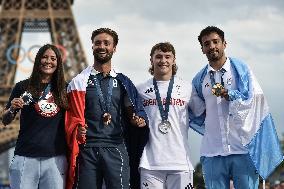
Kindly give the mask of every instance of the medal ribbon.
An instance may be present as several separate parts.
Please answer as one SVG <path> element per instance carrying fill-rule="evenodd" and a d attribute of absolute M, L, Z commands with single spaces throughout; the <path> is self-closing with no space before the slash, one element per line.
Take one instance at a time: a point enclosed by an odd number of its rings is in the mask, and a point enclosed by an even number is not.
<path fill-rule="evenodd" d="M 210 77 L 210 79 L 212 87 L 216 84 L 214 76 L 215 71 L 211 71 L 213 70 L 209 71 Z M 223 77 L 226 71 L 224 68 L 221 68 L 220 72 L 221 70 L 221 85 L 224 86 L 224 84 Z"/>
<path fill-rule="evenodd" d="M 173 89 L 174 77 L 172 77 L 169 83 L 168 90 L 167 89 L 167 94 L 165 106 L 165 110 L 163 107 L 162 101 L 161 98 L 157 84 L 157 82 L 154 77 L 153 79 L 153 83 L 155 92 L 158 105 L 160 113 L 162 120 L 162 121 L 166 121 L 168 119 L 168 115 L 170 102 L 172 90 Z"/>
<path fill-rule="evenodd" d="M 97 74 L 94 78 L 94 82 L 96 86 L 96 90 L 98 95 L 100 104 L 102 109 L 104 113 L 106 113 L 110 111 L 111 101 L 113 85 L 113 78 L 111 77 L 110 76 L 108 85 L 107 94 L 106 102 L 104 97 L 102 92 L 100 83 L 97 77 Z"/>
<path fill-rule="evenodd" d="M 45 98 L 48 93 L 49 93 L 51 89 L 51 85 L 49 82 L 48 84 L 44 90 L 42 95 L 39 99 L 38 101 L 39 101 Z"/>
<path fill-rule="evenodd" d="M 214 75 L 214 71 L 210 70 L 212 71 L 209 71 L 211 84 L 212 88 L 214 86 L 216 82 L 215 81 Z"/>

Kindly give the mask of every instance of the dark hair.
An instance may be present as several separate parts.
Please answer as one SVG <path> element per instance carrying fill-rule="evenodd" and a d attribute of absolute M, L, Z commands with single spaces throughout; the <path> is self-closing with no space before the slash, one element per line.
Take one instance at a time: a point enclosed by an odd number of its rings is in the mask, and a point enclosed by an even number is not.
<path fill-rule="evenodd" d="M 114 30 L 107 28 L 101 28 L 94 30 L 92 33 L 91 39 L 93 43 L 93 39 L 96 38 L 94 37 L 102 33 L 106 33 L 110 35 L 111 36 L 112 36 L 114 42 L 114 46 L 116 46 L 118 43 L 119 38 L 118 40 L 118 35 Z"/>
<path fill-rule="evenodd" d="M 51 92 L 52 90 L 54 96 L 55 102 L 59 107 L 66 109 L 68 108 L 67 94 L 66 89 L 66 82 L 64 76 L 62 57 L 60 52 L 56 46 L 50 44 L 46 44 L 39 49 L 36 55 L 33 68 L 31 75 L 28 80 L 28 84 L 27 89 L 34 97 L 39 98 L 43 89 L 43 85 L 41 82 L 42 75 L 40 70 L 41 60 L 45 51 L 49 49 L 53 50 L 56 56 L 57 60 L 57 67 L 55 71 L 52 76 L 51 83 Z"/>
<path fill-rule="evenodd" d="M 156 50 L 161 50 L 163 52 L 172 52 L 174 56 L 175 59 L 176 55 L 175 50 L 172 44 L 168 42 L 162 42 L 158 43 L 152 47 L 152 48 L 150 53 L 151 59 Z M 175 75 L 177 73 L 177 69 L 178 69 L 176 64 L 173 64 L 172 67 L 172 75 Z M 152 76 L 154 73 L 154 67 L 152 64 L 148 71 Z"/>
<path fill-rule="evenodd" d="M 212 33 L 217 33 L 220 37 L 223 43 L 225 39 L 224 32 L 222 30 L 215 26 L 207 26 L 206 28 L 201 31 L 199 37 L 198 35 L 198 40 L 202 47 L 202 37 L 203 37 Z"/>
<path fill-rule="evenodd" d="M 156 50 L 161 50 L 163 52 L 172 52 L 175 58 L 175 50 L 172 44 L 168 42 L 160 42 L 162 43 L 158 43 L 152 47 L 150 54 L 151 58 Z"/>

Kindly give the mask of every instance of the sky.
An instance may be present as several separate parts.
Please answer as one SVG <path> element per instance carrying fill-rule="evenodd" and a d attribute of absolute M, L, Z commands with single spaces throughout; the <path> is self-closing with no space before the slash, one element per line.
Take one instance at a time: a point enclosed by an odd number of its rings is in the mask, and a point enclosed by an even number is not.
<path fill-rule="evenodd" d="M 176 62 L 178 66 L 178 70 L 177 75 L 181 77 L 186 81 L 190 82 L 192 78 L 203 66 L 207 64 L 207 59 L 202 53 L 197 37 L 202 29 L 209 25 L 214 25 L 222 29 L 225 33 L 225 38 L 227 42 L 226 55 L 229 56 L 239 58 L 248 64 L 254 72 L 264 92 L 269 104 L 271 113 L 273 115 L 279 137 L 282 138 L 284 119 L 282 107 L 284 107 L 284 85 L 282 84 L 284 72 L 284 0 L 272 0 L 268 1 L 262 0 L 241 0 L 237 1 L 219 0 L 205 0 L 201 1 L 191 0 L 177 0 L 173 1 L 165 0 L 145 0 L 141 1 L 129 0 L 94 0 L 90 1 L 84 0 L 75 0 L 72 8 L 80 38 L 87 57 L 88 63 L 92 64 L 93 61 L 90 38 L 92 31 L 100 27 L 109 27 L 118 32 L 119 40 L 116 53 L 114 54 L 112 63 L 115 68 L 129 76 L 135 84 L 139 84 L 152 76 L 147 72 L 150 65 L 149 56 L 152 46 L 157 43 L 167 41 L 173 44 L 176 50 Z M 189 135 L 189 141 L 191 149 L 191 156 L 194 166 L 199 160 L 199 150 L 202 137 L 190 130 Z M 29 36 L 31 34 L 24 34 L 22 44 L 38 44 L 50 40 L 49 36 L 44 34 Z M 27 77 L 22 71 L 18 71 L 16 80 L 21 80 Z"/>

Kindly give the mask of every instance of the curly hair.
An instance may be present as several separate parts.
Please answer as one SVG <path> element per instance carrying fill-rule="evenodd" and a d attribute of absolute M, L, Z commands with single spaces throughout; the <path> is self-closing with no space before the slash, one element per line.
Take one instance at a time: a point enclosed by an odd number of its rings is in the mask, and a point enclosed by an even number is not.
<path fill-rule="evenodd" d="M 109 28 L 100 28 L 95 30 L 92 32 L 91 41 L 92 39 L 92 43 L 95 37 L 96 36 L 102 33 L 106 33 L 110 35 L 111 36 L 112 36 L 114 42 L 114 46 L 117 46 L 119 38 L 118 40 L 118 34 L 113 30 Z"/>
<path fill-rule="evenodd" d="M 176 53 L 174 48 L 172 44 L 168 42 L 160 42 L 162 43 L 158 43 L 152 47 L 150 54 L 150 57 L 153 58 L 152 56 L 153 56 L 156 50 L 161 50 L 163 52 L 172 52 L 174 56 L 174 58 L 176 57 Z M 172 75 L 176 75 L 177 71 L 178 68 L 176 64 L 173 64 L 172 67 Z M 154 67 L 152 64 L 148 71 L 152 75 L 154 75 Z"/>
<path fill-rule="evenodd" d="M 224 32 L 222 30 L 215 26 L 208 26 L 201 31 L 199 37 L 198 35 L 198 40 L 202 47 L 202 37 L 203 37 L 212 33 L 217 33 L 220 37 L 223 43 L 225 39 L 225 37 Z"/>
<path fill-rule="evenodd" d="M 52 90 L 54 96 L 55 102 L 59 107 L 66 109 L 68 109 L 68 104 L 66 86 L 67 84 L 65 80 L 63 66 L 62 57 L 60 52 L 56 46 L 50 44 L 46 44 L 39 49 L 36 55 L 32 72 L 30 77 L 29 77 L 27 85 L 27 89 L 34 97 L 39 98 L 43 89 L 43 84 L 40 82 L 42 78 L 42 75 L 40 69 L 41 64 L 41 60 L 46 50 L 51 49 L 55 53 L 57 60 L 57 67 L 55 71 L 52 76 L 51 83 L 51 92 Z"/>

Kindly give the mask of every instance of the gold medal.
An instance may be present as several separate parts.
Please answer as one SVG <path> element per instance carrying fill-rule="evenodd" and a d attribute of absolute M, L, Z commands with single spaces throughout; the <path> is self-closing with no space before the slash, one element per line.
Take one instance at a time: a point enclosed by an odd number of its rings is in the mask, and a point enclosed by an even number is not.
<path fill-rule="evenodd" d="M 104 113 L 102 117 L 104 125 L 107 126 L 110 124 L 111 120 L 111 114 L 109 113 Z"/>
<path fill-rule="evenodd" d="M 223 85 L 219 83 L 216 83 L 212 88 L 212 94 L 218 97 L 222 94 L 221 93 L 222 89 L 224 89 Z"/>

